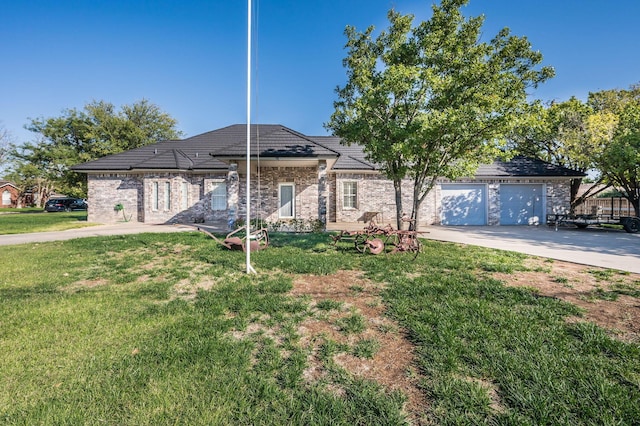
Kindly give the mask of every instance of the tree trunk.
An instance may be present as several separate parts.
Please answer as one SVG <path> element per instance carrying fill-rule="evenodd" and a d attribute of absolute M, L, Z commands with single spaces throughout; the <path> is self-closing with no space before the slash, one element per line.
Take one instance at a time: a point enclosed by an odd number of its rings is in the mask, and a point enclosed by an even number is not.
<path fill-rule="evenodd" d="M 397 225 L 397 229 L 400 230 L 402 225 L 403 208 L 402 201 L 402 189 L 401 187 L 402 183 L 402 179 L 394 179 L 393 183 L 394 183 L 395 198 L 396 210 Z"/>
<path fill-rule="evenodd" d="M 576 179 L 571 179 L 570 184 L 570 212 L 573 214 L 578 203 L 577 196 L 582 182 L 582 178 L 578 178 Z"/>
<path fill-rule="evenodd" d="M 631 203 L 633 207 L 635 214 L 636 217 L 640 217 L 640 198 L 636 197 L 632 197 L 628 199 Z"/>
<path fill-rule="evenodd" d="M 419 200 L 414 199 L 412 210 L 410 226 L 409 225 L 409 230 L 416 231 L 418 231 L 419 223 L 419 210 L 421 203 Z"/>

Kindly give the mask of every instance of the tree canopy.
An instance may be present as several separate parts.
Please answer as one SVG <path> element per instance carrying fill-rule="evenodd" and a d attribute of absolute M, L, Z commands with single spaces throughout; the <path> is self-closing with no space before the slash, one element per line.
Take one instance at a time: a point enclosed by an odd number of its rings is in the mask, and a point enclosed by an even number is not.
<path fill-rule="evenodd" d="M 527 38 L 510 35 L 509 28 L 504 28 L 489 42 L 480 42 L 484 17 L 465 18 L 460 10 L 469 0 L 442 0 L 439 6 L 434 4 L 432 18 L 413 27 L 413 15 L 402 15 L 391 9 L 388 14 L 389 28 L 374 38 L 372 26 L 361 32 L 350 26 L 345 29 L 347 56 L 343 61 L 348 79 L 346 85 L 335 89 L 339 99 L 334 102 L 335 111 L 325 126 L 348 144 L 360 144 L 370 160 L 380 164 L 385 175 L 394 181 L 398 227 L 403 211 L 401 181 L 408 176 L 413 182 L 413 200 L 411 218 L 417 226 L 419 206 L 441 176 L 450 179 L 472 175 L 480 163 L 492 161 L 498 154 L 498 145 L 517 123 L 526 104 L 527 88 L 534 86 L 555 75 L 552 68 L 539 66 L 543 55 L 533 50 Z"/>
<path fill-rule="evenodd" d="M 604 182 L 622 189 L 623 195 L 630 201 L 634 208 L 636 216 L 640 216 L 640 85 L 633 85 L 627 90 L 614 90 L 602 91 L 590 94 L 589 101 L 593 106 L 595 111 L 592 121 L 593 135 L 599 139 L 604 146 L 602 152 L 596 154 L 595 162 Z"/>
<path fill-rule="evenodd" d="M 572 96 L 567 102 L 554 102 L 549 105 L 544 105 L 537 101 L 531 104 L 519 124 L 510 138 L 512 143 L 511 149 L 520 154 L 585 173 L 595 168 L 595 152 L 602 152 L 603 146 L 601 138 L 592 137 L 591 128 L 595 127 L 593 121 L 593 108 L 589 105 Z M 577 178 L 571 180 L 571 204 L 572 208 L 581 203 L 583 198 L 577 195 L 583 178 Z M 591 195 L 585 192 L 585 196 Z"/>
<path fill-rule="evenodd" d="M 637 216 L 640 212 L 640 109 L 640 85 L 634 85 L 628 90 L 606 90 L 590 93 L 585 103 L 574 97 L 565 102 L 555 103 L 545 106 L 538 102 L 531 105 L 527 112 L 526 119 L 522 120 L 512 136 L 513 149 L 519 153 L 583 172 L 594 171 L 598 176 L 596 183 L 604 183 L 602 189 L 612 186 L 622 190 L 622 194 L 629 199 L 636 211 Z M 573 179 L 572 184 L 572 208 L 583 202 L 584 198 L 596 194 L 588 191 L 578 198 L 576 195 L 582 179 Z"/>
<path fill-rule="evenodd" d="M 83 110 L 71 109 L 66 110 L 58 117 L 32 119 L 26 128 L 37 135 L 35 140 L 11 149 L 12 165 L 11 177 L 18 182 L 23 182 L 23 186 L 36 185 L 36 182 L 46 182 L 42 190 L 54 190 L 73 196 L 86 197 L 86 177 L 70 170 L 71 166 L 112 154 L 154 143 L 160 140 L 176 139 L 182 134 L 176 130 L 177 121 L 157 106 L 144 99 L 131 105 L 124 105 L 118 111 L 111 102 L 97 101 L 86 104 Z"/>

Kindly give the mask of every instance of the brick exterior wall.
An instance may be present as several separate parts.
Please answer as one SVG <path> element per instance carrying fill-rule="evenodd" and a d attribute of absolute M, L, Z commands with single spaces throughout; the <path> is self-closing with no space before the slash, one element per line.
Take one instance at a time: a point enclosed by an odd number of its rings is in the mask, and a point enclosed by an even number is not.
<path fill-rule="evenodd" d="M 279 192 L 280 184 L 293 184 L 295 191 L 295 219 L 310 220 L 318 219 L 319 201 L 319 167 L 261 167 L 260 176 L 252 176 L 251 212 L 253 218 L 260 218 L 269 222 L 276 222 L 280 220 L 279 213 Z M 240 174 L 239 200 L 244 200 L 246 195 L 246 175 Z M 244 218 L 246 214 L 245 206 L 240 201 L 239 206 L 239 216 Z"/>
<path fill-rule="evenodd" d="M 364 173 L 336 173 L 331 180 L 329 217 L 337 222 L 367 222 L 372 219 L 381 224 L 391 223 L 395 227 L 396 221 L 396 214 L 395 193 L 393 182 L 378 174 Z M 429 225 L 435 223 L 436 194 L 432 191 L 421 204 L 419 215 L 420 225 Z M 355 182 L 357 186 L 357 195 L 356 208 L 344 207 L 344 186 L 345 182 Z M 402 184 L 402 198 L 403 208 L 406 213 L 410 213 L 412 208 L 412 181 L 404 180 Z"/>
<path fill-rule="evenodd" d="M 390 223 L 395 226 L 396 220 L 395 193 L 392 182 L 380 175 L 363 173 L 358 174 L 342 173 L 334 173 L 329 180 L 330 191 L 328 208 L 330 221 L 335 222 L 366 222 L 372 218 L 382 224 Z M 487 188 L 487 225 L 500 225 L 500 185 L 509 183 L 532 184 L 542 184 L 545 190 L 544 197 L 545 213 L 567 213 L 570 205 L 570 180 L 544 179 L 460 179 L 455 183 L 476 183 L 485 184 Z M 437 185 L 422 202 L 419 213 L 420 226 L 441 224 L 442 208 L 440 202 L 442 194 L 441 185 Z M 357 208 L 344 208 L 344 182 L 357 182 Z M 410 213 L 412 205 L 412 184 L 411 180 L 405 180 L 402 187 L 403 207 L 406 213 Z M 545 217 L 544 213 L 539 219 L 544 223 Z M 443 180 L 439 183 L 450 182 Z"/>
<path fill-rule="evenodd" d="M 232 164 L 229 171 L 201 174 L 184 172 L 132 174 L 123 173 L 105 174 L 92 174 L 88 175 L 89 203 L 88 220 L 92 222 L 111 223 L 127 220 L 150 223 L 186 223 L 203 222 L 225 225 L 245 216 L 246 175 L 237 172 L 237 166 Z M 317 167 L 262 167 L 259 176 L 252 176 L 252 217 L 274 222 L 282 220 L 279 216 L 279 184 L 293 184 L 295 189 L 295 219 L 310 220 L 326 220 L 330 222 L 366 222 L 373 219 L 382 224 L 390 223 L 395 226 L 396 220 L 395 195 L 392 182 L 375 173 L 327 173 L 325 162 L 320 161 Z M 570 187 L 568 179 L 467 179 L 455 181 L 461 183 L 480 183 L 486 185 L 488 210 L 487 221 L 489 225 L 500 225 L 500 184 L 509 183 L 543 184 L 545 213 L 562 213 L 568 211 L 570 203 Z M 421 225 L 439 224 L 442 213 L 440 203 L 442 187 L 438 184 L 422 202 L 419 217 Z M 226 185 L 227 209 L 213 210 L 212 191 L 219 184 Z M 344 207 L 344 182 L 355 182 L 357 190 L 355 208 Z M 407 180 L 403 182 L 403 206 L 406 213 L 411 212 L 412 194 L 412 182 Z M 124 206 L 124 214 L 113 209 L 119 203 Z"/>
<path fill-rule="evenodd" d="M 113 223 L 126 220 L 150 223 L 195 223 L 206 222 L 225 226 L 239 218 L 245 219 L 246 211 L 244 203 L 246 190 L 246 175 L 238 174 L 236 165 L 232 165 L 229 172 L 206 174 L 176 173 L 114 174 L 89 174 L 88 179 L 88 189 L 89 203 L 88 220 L 92 222 Z M 260 176 L 252 176 L 252 217 L 272 222 L 279 221 L 278 197 L 279 183 L 293 183 L 295 190 L 295 219 L 314 220 L 319 219 L 319 212 L 327 209 L 319 206 L 319 183 L 327 171 L 321 167 L 266 167 L 261 169 Z M 225 183 L 227 192 L 227 208 L 223 210 L 212 210 L 212 192 L 213 185 Z M 125 211 L 116 211 L 114 206 L 119 203 L 123 205 Z"/>

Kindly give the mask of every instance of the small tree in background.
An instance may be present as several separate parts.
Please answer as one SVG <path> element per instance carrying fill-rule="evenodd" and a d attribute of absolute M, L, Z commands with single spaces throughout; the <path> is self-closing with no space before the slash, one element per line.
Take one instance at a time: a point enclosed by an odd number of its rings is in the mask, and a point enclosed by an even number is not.
<path fill-rule="evenodd" d="M 37 134 L 37 139 L 18 147 L 14 146 L 11 151 L 12 167 L 12 175 L 27 180 L 36 178 L 48 182 L 55 190 L 71 196 L 86 197 L 86 175 L 70 171 L 71 166 L 112 154 L 154 143 L 160 140 L 176 139 L 182 134 L 175 129 L 177 121 L 145 99 L 131 105 L 124 105 L 118 112 L 112 104 L 102 101 L 89 103 L 80 111 L 73 109 L 66 110 L 60 117 L 32 119 L 27 129 Z"/>

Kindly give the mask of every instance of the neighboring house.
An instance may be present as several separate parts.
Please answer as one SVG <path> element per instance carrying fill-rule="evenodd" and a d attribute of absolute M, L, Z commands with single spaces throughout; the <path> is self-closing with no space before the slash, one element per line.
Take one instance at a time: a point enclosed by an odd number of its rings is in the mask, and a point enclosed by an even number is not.
<path fill-rule="evenodd" d="M 246 125 L 234 125 L 177 141 L 165 141 L 113 155 L 75 166 L 73 170 L 88 174 L 89 221 L 106 223 L 122 220 L 123 215 L 114 208 L 116 204 L 123 204 L 125 216 L 135 221 L 150 223 L 183 223 L 206 222 L 222 225 L 244 217 L 246 184 Z M 367 161 L 360 146 L 341 146 L 339 138 L 326 136 L 317 137 L 307 136 L 280 125 L 253 125 L 251 133 L 251 216 L 271 222 L 283 221 L 366 222 L 373 218 L 380 223 L 395 223 L 395 197 L 392 182 L 384 177 L 373 163 Z M 420 214 L 421 224 L 468 225 L 514 225 L 543 223 L 547 213 L 560 213 L 569 211 L 570 179 L 583 176 L 580 172 L 522 157 L 517 157 L 509 162 L 497 161 L 490 165 L 481 166 L 474 177 L 449 182 L 443 178 L 422 204 Z M 404 206 L 411 207 L 411 181 L 403 183 Z"/>
<path fill-rule="evenodd" d="M 0 180 L 0 207 L 6 208 L 9 207 L 17 207 L 17 204 L 20 191 L 12 182 Z"/>

